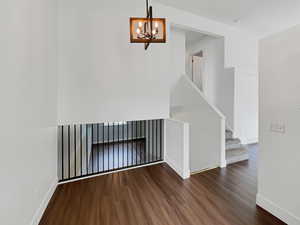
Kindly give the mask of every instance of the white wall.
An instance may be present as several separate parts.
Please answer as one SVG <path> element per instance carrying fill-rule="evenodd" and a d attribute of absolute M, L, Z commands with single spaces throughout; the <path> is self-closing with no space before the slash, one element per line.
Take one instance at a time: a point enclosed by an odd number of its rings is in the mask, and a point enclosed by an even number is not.
<path fill-rule="evenodd" d="M 258 77 L 258 43 L 257 39 L 253 40 L 254 37 L 237 34 L 237 35 L 225 37 L 225 63 L 225 67 L 231 67 L 232 64 L 235 71 L 235 83 L 234 124 L 234 136 L 239 137 L 244 145 L 246 144 L 258 142 Z M 226 50 L 227 49 L 231 49 L 231 51 Z"/>
<path fill-rule="evenodd" d="M 145 121 L 137 121 L 132 123 L 128 122 L 127 124 L 119 125 L 115 124 L 114 127 L 111 123 L 109 126 L 105 125 L 103 130 L 103 128 L 102 124 L 100 124 L 98 129 L 96 125 L 93 126 L 93 144 L 101 143 L 114 142 L 112 141 L 117 140 L 121 141 L 124 140 L 128 140 L 144 138 L 146 137 L 147 129 L 149 129 L 148 126 Z M 90 127 L 93 125 L 89 125 Z M 109 130 L 109 135 L 108 133 Z"/>
<path fill-rule="evenodd" d="M 243 144 L 255 143 L 259 141 L 258 134 L 258 78 L 257 74 L 246 71 L 242 71 L 237 69 L 235 73 L 240 75 L 235 75 L 234 80 L 235 78 L 235 87 L 234 91 L 235 95 L 234 120 L 234 135 L 240 138 Z"/>
<path fill-rule="evenodd" d="M 152 44 L 146 52 L 142 44 L 129 44 L 129 16 L 144 16 L 145 8 L 144 1 L 133 0 L 127 1 L 66 0 L 59 3 L 59 43 L 58 61 L 59 85 L 59 122 L 67 124 L 74 122 L 92 122 L 132 120 L 139 120 L 157 118 L 166 118 L 169 114 L 169 57 L 168 44 Z"/>
<path fill-rule="evenodd" d="M 202 50 L 204 56 L 202 57 L 203 63 L 203 73 L 205 77 L 205 81 L 203 87 L 203 92 L 207 97 L 209 101 L 215 105 L 217 105 L 218 91 L 218 86 L 219 88 L 218 82 L 219 78 L 223 75 L 224 67 L 224 38 L 216 38 L 209 36 L 203 39 L 196 42 L 190 43 L 187 42 L 186 48 L 188 56 L 194 55 Z"/>
<path fill-rule="evenodd" d="M 59 33 L 58 37 L 59 50 L 58 54 L 59 62 L 58 68 L 59 78 L 59 123 L 64 124 L 82 122 L 92 122 L 148 119 L 155 118 L 169 118 L 169 100 L 170 88 L 179 79 L 181 72 L 177 70 L 175 75 L 174 69 L 179 67 L 172 63 L 170 55 L 178 56 L 182 53 L 171 47 L 172 37 L 171 25 L 189 26 L 193 29 L 217 34 L 225 37 L 225 67 L 244 65 L 252 68 L 255 57 L 252 53 L 253 46 L 256 39 L 248 33 L 229 26 L 196 16 L 192 14 L 159 4 L 154 2 L 154 16 L 167 17 L 167 44 L 152 44 L 148 51 L 144 51 L 142 44 L 129 44 L 129 16 L 144 16 L 144 1 L 135 0 L 123 1 L 101 1 L 91 0 L 87 1 L 73 0 L 59 1 Z"/>
<path fill-rule="evenodd" d="M 177 173 L 181 178 L 185 179 L 190 177 L 189 152 L 190 151 L 189 146 L 189 124 L 181 121 L 177 121 L 172 119 L 166 119 L 165 122 L 165 130 L 166 128 L 165 136 L 166 134 L 165 141 L 166 150 L 165 153 L 165 160 Z"/>
<path fill-rule="evenodd" d="M 300 184 L 299 174 L 300 156 L 299 146 L 300 106 L 300 66 L 299 62 L 300 54 L 299 42 L 300 38 L 300 25 L 288 30 L 268 37 L 260 41 L 259 56 L 259 122 L 260 148 L 258 174 L 258 191 L 257 200 L 258 204 L 291 225 L 300 225 L 300 200 L 299 196 Z M 270 132 L 271 124 L 285 126 L 285 133 Z"/>
<path fill-rule="evenodd" d="M 167 73 L 171 73 L 170 80 L 171 86 L 172 84 L 171 88 L 175 85 L 180 77 L 184 74 L 185 74 L 186 68 L 185 62 L 186 54 L 186 46 L 185 48 L 186 39 L 184 30 L 179 29 L 173 26 L 170 29 L 169 39 L 170 49 L 170 63 L 169 72 Z"/>
<path fill-rule="evenodd" d="M 55 42 L 55 6 L 55 1 L 45 0 L 3 0 L 0 9 L 0 25 L 1 29 L 0 42 L 0 71 L 1 75 L 0 90 L 1 113 L 0 120 L 1 127 L 0 134 L 1 149 L 0 166 L 1 183 L 0 188 L 0 224 L 11 225 L 36 224 L 40 216 L 39 209 L 42 211 L 48 197 L 52 193 L 57 181 L 56 164 L 57 148 L 56 150 L 57 96 L 55 62 L 56 49 Z"/>
<path fill-rule="evenodd" d="M 235 107 L 234 101 L 235 97 L 235 80 L 234 82 L 235 76 L 235 72 L 234 68 L 227 68 L 223 70 L 223 77 L 222 75 L 219 84 L 218 97 L 217 106 L 220 110 L 226 117 L 226 125 L 228 129 L 233 130 L 235 125 L 234 121 L 235 115 L 234 109 Z"/>

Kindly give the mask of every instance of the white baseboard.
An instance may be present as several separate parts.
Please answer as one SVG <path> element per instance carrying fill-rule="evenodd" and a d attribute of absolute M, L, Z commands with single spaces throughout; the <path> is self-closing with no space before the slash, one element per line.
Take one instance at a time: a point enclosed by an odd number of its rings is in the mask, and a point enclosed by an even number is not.
<path fill-rule="evenodd" d="M 183 169 L 179 168 L 173 160 L 166 156 L 165 161 L 182 179 L 186 179 L 190 177 L 190 173 L 189 169 L 188 171 L 183 171 Z"/>
<path fill-rule="evenodd" d="M 219 165 L 215 165 L 217 166 L 213 166 L 198 170 L 194 171 L 191 172 L 191 175 L 193 175 L 205 172 L 211 170 L 218 168 L 219 168 Z"/>
<path fill-rule="evenodd" d="M 220 168 L 225 168 L 227 165 L 227 161 L 226 160 L 222 160 L 220 163 Z"/>
<path fill-rule="evenodd" d="M 51 185 L 40 205 L 38 209 L 36 211 L 30 224 L 33 225 L 38 225 L 42 217 L 44 212 L 47 207 L 50 200 L 52 196 L 53 195 L 58 183 L 57 178 L 55 178 L 51 184 Z"/>
<path fill-rule="evenodd" d="M 256 204 L 269 212 L 273 215 L 280 219 L 289 225 L 300 225 L 300 218 L 297 217 L 291 213 L 284 209 L 278 206 L 278 205 L 264 197 L 258 193 L 256 196 Z"/>

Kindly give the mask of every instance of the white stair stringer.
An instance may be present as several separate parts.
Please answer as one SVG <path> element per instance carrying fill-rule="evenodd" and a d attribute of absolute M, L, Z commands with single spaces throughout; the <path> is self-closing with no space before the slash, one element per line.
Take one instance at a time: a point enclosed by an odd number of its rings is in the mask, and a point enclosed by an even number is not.
<path fill-rule="evenodd" d="M 186 75 L 182 75 L 171 92 L 171 103 L 170 112 L 171 118 L 172 118 L 190 123 L 190 169 L 192 173 L 206 169 L 220 166 L 225 167 L 226 166 L 225 151 L 225 117 L 217 108 L 212 105 L 194 83 Z"/>

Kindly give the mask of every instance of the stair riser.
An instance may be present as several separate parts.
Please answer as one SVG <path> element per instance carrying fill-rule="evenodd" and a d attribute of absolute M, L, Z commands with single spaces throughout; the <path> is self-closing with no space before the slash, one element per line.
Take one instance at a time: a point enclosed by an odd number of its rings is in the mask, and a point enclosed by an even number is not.
<path fill-rule="evenodd" d="M 226 143 L 226 150 L 236 149 L 244 147 L 243 146 L 243 145 L 239 143 L 240 144 L 231 144 L 227 145 Z"/>
<path fill-rule="evenodd" d="M 225 131 L 226 139 L 233 139 L 233 132 L 229 130 L 227 130 Z"/>
<path fill-rule="evenodd" d="M 225 135 L 226 139 L 232 139 L 233 137 L 231 133 L 227 133 L 226 131 L 226 137 Z"/>
<path fill-rule="evenodd" d="M 243 155 L 231 157 L 228 159 L 226 159 L 226 161 L 227 165 L 242 161 L 247 160 L 249 159 L 249 155 L 247 154 L 243 154 Z"/>

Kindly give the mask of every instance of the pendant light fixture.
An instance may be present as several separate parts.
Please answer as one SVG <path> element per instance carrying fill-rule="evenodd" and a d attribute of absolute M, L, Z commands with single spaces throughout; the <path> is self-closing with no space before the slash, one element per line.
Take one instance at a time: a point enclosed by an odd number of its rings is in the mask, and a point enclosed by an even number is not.
<path fill-rule="evenodd" d="M 149 4 L 148 0 L 146 0 L 146 17 L 139 18 L 135 17 L 131 17 L 130 20 L 130 42 L 133 43 L 144 43 L 146 51 L 150 44 L 151 43 L 165 43 L 166 41 L 166 22 L 165 18 L 153 18 L 152 10 L 152 6 L 149 6 Z"/>

